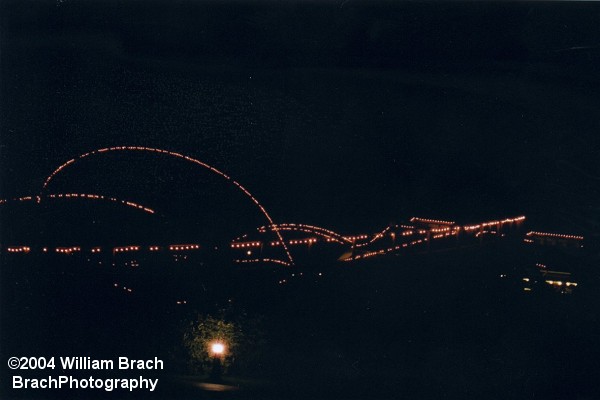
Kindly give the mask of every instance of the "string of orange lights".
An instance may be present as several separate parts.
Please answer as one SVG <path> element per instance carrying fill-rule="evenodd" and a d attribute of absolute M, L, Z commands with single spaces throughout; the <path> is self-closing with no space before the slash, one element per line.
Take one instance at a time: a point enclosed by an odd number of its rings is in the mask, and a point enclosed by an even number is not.
<path fill-rule="evenodd" d="M 405 248 L 426 242 L 428 238 L 423 238 L 407 243 L 390 247 L 386 249 L 382 249 L 361 254 L 342 260 L 345 261 L 350 261 L 372 257 L 387 254 Z M 461 229 L 459 226 L 448 226 L 443 228 L 432 228 L 428 230 L 419 230 L 418 234 L 424 234 L 428 232 L 434 232 L 437 234 L 431 236 L 432 239 L 439 239 L 451 236 L 457 236 Z M 485 222 L 475 225 L 463 227 L 464 231 L 469 231 L 489 226 L 500 226 L 504 224 L 525 221 L 525 215 L 513 218 L 509 218 L 502 220 Z M 437 224 L 454 225 L 455 223 L 451 221 L 444 221 L 414 217 L 409 221 L 414 222 L 419 222 Z M 484 231 L 487 233 L 498 233 L 495 231 Z M 480 234 L 475 234 L 477 238 Z"/>
<path fill-rule="evenodd" d="M 258 228 L 258 232 L 266 232 L 267 229 L 274 229 L 292 231 L 299 231 L 307 233 L 313 233 L 324 237 L 329 238 L 340 243 L 344 242 L 351 243 L 351 240 L 344 237 L 338 233 L 328 229 L 312 225 L 291 223 L 283 223 L 279 224 L 275 224 L 268 226 L 263 226 Z"/>
<path fill-rule="evenodd" d="M 317 242 L 317 238 L 306 238 L 304 239 L 296 239 L 290 240 L 289 239 L 288 244 L 293 245 L 307 244 L 309 245 L 313 244 Z M 279 246 L 282 244 L 279 242 L 275 241 L 270 243 L 271 246 Z"/>
<path fill-rule="evenodd" d="M 186 250 L 198 250 L 200 247 L 200 245 L 196 244 L 181 244 L 177 245 L 171 245 L 169 246 L 169 250 L 173 251 Z"/>
<path fill-rule="evenodd" d="M 351 261 L 363 259 L 390 253 L 425 243 L 430 239 L 435 240 L 458 235 L 461 230 L 471 232 L 476 230 L 474 237 L 479 237 L 486 234 L 504 236 L 501 231 L 482 228 L 492 226 L 500 229 L 504 224 L 524 221 L 525 217 L 520 215 L 519 217 L 490 221 L 474 225 L 446 227 L 403 231 L 401 235 L 407 237 L 418 233 L 422 235 L 428 234 L 427 237 L 420 236 L 409 242 L 400 243 L 396 245 L 381 249 L 373 250 L 351 256 L 342 261 Z M 335 240 L 341 236 L 332 231 L 322 228 L 301 224 L 282 224 L 278 227 L 282 230 L 293 230 L 303 232 L 308 231 L 323 238 L 328 242 Z M 543 237 L 577 240 L 583 240 L 583 236 L 531 231 L 526 234 L 525 242 L 533 242 L 532 238 Z M 289 266 L 293 264 L 284 261 L 271 258 L 235 259 L 235 263 L 250 263 L 269 262 Z M 164 247 L 170 251 L 177 251 L 196 250 L 200 249 L 200 244 L 172 244 Z M 234 242 L 230 244 L 231 248 L 247 248 L 263 246 L 264 242 L 258 240 L 245 242 Z M 314 237 L 299 239 L 293 239 L 286 242 L 290 245 L 299 245 L 303 244 L 310 245 L 322 239 Z M 113 253 L 129 252 L 142 250 L 142 246 L 131 245 L 129 246 L 120 246 L 112 248 Z M 58 247 L 54 249 L 56 253 L 70 254 L 82 251 L 81 247 L 73 246 L 71 247 Z M 5 249 L 10 253 L 29 253 L 33 249 L 28 246 L 10 246 Z M 384 236 L 393 227 L 390 226 L 378 233 L 374 237 Z M 150 251 L 160 251 L 163 247 L 152 245 L 146 248 Z M 98 253 L 102 251 L 101 247 L 91 247 L 91 253 Z M 270 246 L 278 246 L 285 244 L 280 241 L 271 241 Z M 263 233 L 272 228 L 268 226 L 263 226 L 258 230 Z M 390 236 L 395 238 L 396 232 L 391 232 Z M 28 197 L 26 201 L 32 200 L 36 197 Z M 42 252 L 47 252 L 48 248 L 44 247 Z M 538 264 L 541 269 L 545 266 Z M 394 229 L 400 226 L 395 224 Z M 239 238 L 244 238 L 248 235 L 244 235 Z M 404 229 L 411 226 L 403 226 Z M 337 236 L 331 236 L 329 232 Z"/>
<path fill-rule="evenodd" d="M 11 253 L 29 253 L 31 250 L 31 248 L 27 246 L 9 246 L 8 248 L 7 246 L 7 251 Z"/>
<path fill-rule="evenodd" d="M 507 218 L 503 220 L 497 220 L 480 223 L 481 224 L 463 226 L 464 231 L 469 231 L 481 229 L 490 226 L 500 226 L 506 224 L 518 223 L 523 221 L 527 218 L 524 216 L 520 216 L 512 218 Z"/>
<path fill-rule="evenodd" d="M 238 259 L 234 260 L 234 262 L 243 264 L 246 263 L 273 263 L 286 266 L 291 266 L 291 264 L 282 260 L 268 258 L 265 258 L 261 259 Z"/>
<path fill-rule="evenodd" d="M 408 247 L 427 242 L 427 238 L 423 238 L 425 239 L 420 239 L 390 247 L 386 249 L 382 249 L 361 254 L 342 260 L 346 262 L 378 256 L 386 254 L 403 249 Z"/>
<path fill-rule="evenodd" d="M 572 235 L 541 232 L 531 231 L 526 234 L 527 237 L 547 237 L 556 238 L 567 239 L 580 240 L 584 240 L 584 236 Z"/>
<path fill-rule="evenodd" d="M 429 224 L 434 224 L 451 225 L 455 225 L 455 221 L 447 221 L 431 219 L 417 217 L 413 217 L 408 221 L 413 222 L 419 222 Z"/>
<path fill-rule="evenodd" d="M 314 230 L 297 227 L 279 227 L 278 229 L 282 230 L 283 231 L 289 231 L 300 232 L 318 235 L 319 236 L 325 238 L 327 242 L 335 242 L 340 244 L 344 244 L 346 243 L 339 240 L 339 239 L 335 237 L 319 231 L 314 231 Z"/>
<path fill-rule="evenodd" d="M 55 250 L 56 253 L 71 254 L 77 252 L 81 252 L 81 247 L 75 246 L 71 247 L 57 247 Z"/>
<path fill-rule="evenodd" d="M 198 244 L 178 244 L 174 245 L 170 245 L 163 247 L 171 251 L 189 251 L 198 250 L 202 247 Z M 110 249 L 113 253 L 120 253 L 142 251 L 144 248 L 138 245 L 129 245 L 125 246 L 117 246 Z M 77 252 L 81 252 L 86 251 L 79 246 L 61 246 L 61 247 L 52 248 L 55 253 L 66 254 L 71 254 Z M 5 251 L 12 253 L 28 253 L 32 251 L 32 248 L 28 246 L 8 246 Z M 102 247 L 96 246 L 89 248 L 89 252 L 95 254 L 102 252 Z M 152 245 L 147 247 L 147 250 L 154 252 L 161 250 L 162 246 Z M 41 250 L 44 254 L 48 252 L 48 247 L 42 247 Z"/>
<path fill-rule="evenodd" d="M 364 239 L 368 235 L 342 236 L 333 231 L 323 228 L 311 225 L 299 224 L 279 224 L 278 228 L 281 230 L 286 230 L 316 234 L 325 238 L 328 243 L 335 239 L 332 235 L 339 237 L 347 243 L 353 243 L 355 248 L 363 247 L 385 237 L 388 232 L 393 229 L 404 228 L 405 230 L 399 233 L 403 237 L 411 236 L 415 234 L 426 235 L 434 232 L 430 239 L 440 239 L 452 236 L 457 236 L 461 230 L 472 231 L 486 227 L 493 226 L 501 228 L 503 224 L 520 222 L 524 220 L 526 216 L 517 216 L 519 217 L 509 218 L 484 222 L 476 225 L 469 225 L 462 227 L 457 225 L 434 228 L 414 230 L 414 226 L 410 225 L 391 225 L 372 236 L 370 240 L 366 242 L 357 244 L 353 241 L 359 238 Z M 371 251 L 343 260 L 348 261 L 384 254 L 419 243 L 427 241 L 427 237 L 411 242 L 384 249 Z M 231 248 L 261 247 L 263 243 L 259 241 L 254 242 L 232 242 Z M 417 222 L 422 222 L 440 224 L 455 224 L 451 221 L 445 221 L 414 217 L 410 221 Z M 289 241 L 288 244 L 292 245 L 297 244 L 311 244 L 317 242 L 316 238 L 307 238 Z M 484 230 L 476 232 L 475 237 L 479 237 L 485 234 L 496 235 L 499 231 L 491 230 Z M 257 229 L 260 232 L 266 232 L 269 227 L 263 226 Z M 278 241 L 271 241 L 270 246 L 278 246 L 282 243 Z M 397 234 L 395 231 L 388 234 L 395 240 Z"/>
<path fill-rule="evenodd" d="M 233 243 L 230 245 L 232 249 L 233 248 L 244 248 L 255 247 L 259 247 L 263 244 L 260 242 L 256 241 L 254 242 L 243 242 Z"/>
<path fill-rule="evenodd" d="M 376 234 L 367 242 L 359 244 L 356 244 L 356 247 L 361 247 L 372 244 L 374 242 L 379 239 L 384 237 L 387 231 L 388 232 L 391 228 L 392 230 L 392 226 L 389 226 L 385 228 L 380 232 Z M 366 238 L 366 234 L 365 236 L 364 238 Z M 394 226 L 397 227 L 397 226 L 398 225 Z"/>
<path fill-rule="evenodd" d="M 155 214 L 154 210 L 150 208 L 131 201 L 118 199 L 114 197 L 105 196 L 103 195 L 83 193 L 60 193 L 58 194 L 53 194 L 33 196 L 27 196 L 9 199 L 0 199 L 0 204 L 5 204 L 11 202 L 24 202 L 35 201 L 40 204 L 41 198 L 52 199 L 80 199 L 97 200 L 108 201 L 120 204 L 140 210 L 151 214 Z"/>

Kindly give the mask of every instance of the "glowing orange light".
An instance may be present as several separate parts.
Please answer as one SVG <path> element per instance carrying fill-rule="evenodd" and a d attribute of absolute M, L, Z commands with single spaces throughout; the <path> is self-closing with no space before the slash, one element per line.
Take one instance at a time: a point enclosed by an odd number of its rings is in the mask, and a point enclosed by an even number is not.
<path fill-rule="evenodd" d="M 212 342 L 210 346 L 210 350 L 213 356 L 221 356 L 225 353 L 225 349 L 226 349 L 224 344 L 220 342 Z"/>

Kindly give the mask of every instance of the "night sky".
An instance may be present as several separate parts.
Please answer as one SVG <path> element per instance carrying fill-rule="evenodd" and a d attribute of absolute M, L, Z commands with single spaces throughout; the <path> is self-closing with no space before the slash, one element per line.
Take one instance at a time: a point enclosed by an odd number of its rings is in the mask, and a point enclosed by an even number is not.
<path fill-rule="evenodd" d="M 600 281 L 597 267 L 600 256 L 600 7 L 594 2 L 213 1 L 189 0 L 0 0 L 0 357 L 6 377 L 16 374 L 5 361 L 14 356 L 163 357 L 168 367 L 153 398 L 363 398 L 552 399 L 599 398 Z M 207 316 L 234 323 L 239 337 L 231 340 L 232 379 L 239 392 L 207 394 L 202 374 L 217 370 L 217 356 L 200 366 L 183 341 L 192 326 L 201 326 Z M 180 153 L 208 163 L 238 181 L 256 197 L 277 223 L 308 224 L 328 228 L 344 236 L 366 234 L 366 239 L 323 240 L 316 230 L 256 233 L 268 220 L 239 188 L 199 165 L 155 152 L 105 152 L 77 160 L 83 153 L 114 146 L 142 146 Z M 57 167 L 75 157 L 77 161 L 54 176 L 44 193 L 90 193 L 131 201 L 157 211 L 153 214 L 115 202 L 40 197 L 44 181 Z M 3 398 L 107 398 L 102 390 L 11 391 Z M 455 229 L 416 219 L 414 228 L 391 227 L 414 216 L 456 222 Z M 528 218 L 502 224 L 481 223 L 523 215 Z M 290 243 L 290 258 L 286 257 L 277 239 Z M 8 389 L 10 378 L 1 378 L 0 390 Z M 149 398 L 139 390 L 127 398 Z M 214 331 L 204 339 L 224 339 Z M 9 200 L 32 195 L 32 201 Z"/>
<path fill-rule="evenodd" d="M 57 166 L 79 154 L 102 147 L 128 145 L 162 148 L 195 157 L 225 171 L 249 189 L 267 208 L 276 221 L 310 223 L 345 232 L 373 232 L 414 215 L 468 222 L 525 213 L 535 228 L 594 236 L 598 226 L 600 169 L 598 163 L 600 30 L 600 10 L 593 3 L 438 3 L 334 2 L 318 3 L 162 1 L 2 1 L 0 198 L 37 194 L 46 176 Z M 149 154 L 113 154 L 86 160 L 55 178 L 49 192 L 81 191 L 123 197 L 159 209 L 164 224 L 188 223 L 183 234 L 193 236 L 197 226 L 215 224 L 223 218 L 229 222 L 226 234 L 233 237 L 265 222 L 245 196 L 225 188 L 219 179 L 184 162 Z"/>

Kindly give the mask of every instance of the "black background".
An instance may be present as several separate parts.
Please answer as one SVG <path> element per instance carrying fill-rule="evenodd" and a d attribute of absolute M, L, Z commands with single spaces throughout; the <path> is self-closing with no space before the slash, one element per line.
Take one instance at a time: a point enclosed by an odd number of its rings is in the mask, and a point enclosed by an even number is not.
<path fill-rule="evenodd" d="M 141 145 L 179 151 L 214 165 L 247 186 L 278 221 L 303 221 L 342 230 L 372 230 L 415 214 L 465 221 L 523 213 L 542 228 L 594 235 L 597 223 L 598 173 L 596 133 L 598 129 L 598 9 L 594 3 L 482 3 L 292 2 L 167 2 L 3 1 L 2 6 L 2 196 L 7 197 L 37 193 L 45 176 L 64 161 L 87 151 L 113 145 Z M 166 212 L 187 213 L 190 202 L 165 193 L 176 187 L 163 182 L 188 167 L 160 157 L 139 158 L 135 178 L 113 179 L 135 163 L 110 156 L 95 158 L 58 176 L 49 192 L 81 190 L 124 197 Z M 201 204 L 208 191 L 202 184 L 186 187 L 192 203 Z M 153 188 L 164 196 L 143 195 Z"/>

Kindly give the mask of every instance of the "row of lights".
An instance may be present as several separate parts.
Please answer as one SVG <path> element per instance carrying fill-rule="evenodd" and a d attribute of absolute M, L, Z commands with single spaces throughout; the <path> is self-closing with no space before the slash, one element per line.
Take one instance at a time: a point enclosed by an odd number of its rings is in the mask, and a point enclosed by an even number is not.
<path fill-rule="evenodd" d="M 72 164 L 76 161 L 75 159 L 71 159 L 61 165 L 47 177 L 43 185 L 43 188 L 46 188 L 52 178 L 61 171 L 68 166 Z M 78 157 L 82 159 L 82 156 Z M 88 154 L 90 153 L 85 153 Z"/>
<path fill-rule="evenodd" d="M 200 248 L 200 245 L 196 244 L 189 244 L 187 245 L 170 245 L 168 250 L 195 250 Z M 112 248 L 115 253 L 138 251 L 142 248 L 139 246 L 120 246 Z M 59 247 L 55 248 L 55 253 L 68 253 L 77 252 L 81 251 L 81 247 L 77 246 L 71 247 Z M 12 247 L 7 247 L 7 251 L 15 253 L 18 252 L 30 252 L 31 248 L 27 246 L 10 246 Z M 103 249 L 100 247 L 92 247 L 90 250 L 91 253 L 100 253 Z M 159 251 L 161 247 L 157 246 L 150 246 L 147 248 L 151 251 Z M 43 253 L 48 251 L 48 247 L 43 247 L 42 249 Z"/>
<path fill-rule="evenodd" d="M 57 253 L 70 254 L 74 252 L 80 252 L 81 250 L 81 248 L 76 246 L 72 247 L 57 247 L 55 250 Z"/>
<path fill-rule="evenodd" d="M 268 227 L 271 229 L 299 228 L 307 229 L 311 231 L 320 232 L 327 234 L 327 235 L 341 239 L 345 239 L 341 235 L 331 230 L 324 228 L 312 225 L 305 224 L 287 223 L 280 224 L 274 224 Z M 267 227 L 262 227 L 258 229 L 263 232 L 265 231 Z"/>
<path fill-rule="evenodd" d="M 307 232 L 306 228 L 316 231 L 321 231 L 338 236 L 340 235 L 327 229 L 309 225 L 289 223 L 291 224 L 280 224 L 276 226 L 281 230 L 293 230 Z M 526 216 L 520 216 L 513 218 L 508 218 L 501 220 L 490 221 L 475 225 L 465 226 L 464 229 L 468 231 L 482 228 L 487 226 L 498 225 L 523 221 Z M 448 226 L 443 228 L 433 228 L 428 230 L 431 232 L 451 232 L 445 235 L 434 235 L 434 239 L 455 235 L 460 231 L 461 227 L 453 227 Z M 414 222 L 430 223 L 450 225 L 454 225 L 455 221 L 447 221 L 414 217 L 409 221 Z M 374 235 L 368 242 L 356 244 L 356 247 L 362 247 L 372 243 L 378 239 L 384 237 L 386 232 L 390 230 L 393 226 L 388 226 L 381 232 Z M 339 236 L 348 242 L 367 239 L 369 235 L 358 235 L 354 236 Z M 413 235 L 414 231 L 405 231 L 400 235 L 405 236 Z M 281 245 L 281 241 L 273 241 L 270 246 L 276 246 Z M 266 225 L 258 228 L 259 232 L 265 232 L 267 229 Z M 310 242 L 290 241 L 289 244 L 308 243 Z M 426 234 L 427 230 L 422 229 L 418 230 L 418 234 Z M 406 225 L 402 225 L 403 228 L 407 228 L 414 229 L 414 226 Z M 329 242 L 336 240 L 330 237 L 325 240 Z M 232 247 L 245 247 L 243 246 L 234 244 Z M 391 232 L 391 236 L 395 239 L 395 233 Z M 380 252 L 373 252 L 376 254 L 380 254 Z M 394 226 L 398 229 L 398 224 Z M 492 234 L 497 232 L 490 231 Z"/>
<path fill-rule="evenodd" d="M 478 225 L 465 227 L 466 231 L 475 227 L 479 227 L 523 220 L 526 217 L 518 217 L 511 219 L 507 219 L 500 221 L 495 221 L 483 223 Z M 535 232 L 529 232 L 526 236 L 537 235 L 543 235 L 555 237 L 579 239 L 583 239 L 583 237 L 570 235 L 564 235 Z M 199 249 L 199 245 L 170 245 L 169 250 L 186 250 Z M 234 248 L 247 247 L 257 247 L 262 244 L 259 242 L 248 242 L 244 243 L 234 243 L 230 246 Z M 113 248 L 115 252 L 139 251 L 140 246 L 125 246 Z M 309 239 L 295 240 L 289 241 L 289 244 L 312 244 L 318 240 L 314 238 Z M 57 248 L 56 251 L 60 253 L 70 253 L 74 251 L 79 251 L 82 249 L 73 247 L 74 248 Z M 436 228 L 429 230 L 433 232 L 447 232 L 451 227 L 445 228 Z M 376 238 L 380 237 L 392 227 L 388 227 L 373 237 Z M 300 226 L 305 226 L 301 224 L 282 224 L 284 228 Z M 368 235 L 345 237 L 345 239 L 350 239 L 359 238 L 364 239 Z M 150 246 L 149 251 L 159 251 L 159 246 Z M 96 253 L 101 251 L 100 247 L 92 248 L 92 253 Z M 434 235 L 433 239 L 442 238 L 450 234 L 445 235 Z M 401 234 L 407 236 L 414 233 L 411 231 L 406 231 Z M 271 242 L 271 246 L 278 246 L 282 242 Z M 306 226 L 315 229 L 319 229 L 325 231 L 329 230 L 312 226 Z M 81 196 L 78 194 L 66 194 L 65 197 L 76 196 Z M 497 233 L 494 231 L 485 231 L 482 233 Z M 428 232 L 425 230 L 419 230 L 419 233 L 423 233 Z M 333 238 L 327 238 L 327 242 L 334 240 Z M 91 196 L 102 197 L 97 195 L 84 195 Z M 382 254 L 379 252 L 371 252 L 377 254 Z M 451 234 L 456 234 L 454 230 Z M 475 237 L 479 237 L 480 232 Z M 436 220 L 427 220 L 430 221 L 438 221 Z M 8 250 L 12 252 L 17 252 L 15 251 Z"/>
<path fill-rule="evenodd" d="M 290 265 L 292 264 L 282 260 L 267 258 L 262 258 L 264 259 L 238 259 L 234 260 L 234 262 L 239 263 L 273 263 L 286 266 L 292 266 Z"/>
<path fill-rule="evenodd" d="M 415 217 L 410 218 L 410 222 L 432 223 L 435 224 L 451 225 L 455 225 L 455 221 L 447 221 L 430 219 Z"/>
<path fill-rule="evenodd" d="M 135 251 L 139 251 L 140 250 L 140 246 L 124 246 L 122 247 L 116 247 L 112 250 L 116 253 L 125 252 Z"/>
<path fill-rule="evenodd" d="M 196 250 L 200 248 L 200 245 L 196 244 L 185 244 L 181 245 L 171 245 L 169 246 L 169 250 L 173 251 L 184 250 Z"/>
<path fill-rule="evenodd" d="M 30 252 L 31 248 L 27 246 L 16 246 L 14 247 L 8 247 L 7 250 L 8 252 L 15 253 L 26 253 Z"/>
<path fill-rule="evenodd" d="M 358 259 L 362 259 L 389 253 L 399 250 L 402 248 L 406 248 L 409 246 L 413 246 L 427 241 L 427 238 L 415 240 L 409 243 L 406 243 L 385 249 L 383 249 L 376 251 L 369 252 L 355 256 L 354 258 L 348 258 L 343 261 L 352 261 Z"/>
<path fill-rule="evenodd" d="M 562 286 L 563 284 L 563 282 L 561 281 L 547 280 L 545 282 L 550 285 L 555 286 Z M 577 286 L 577 283 L 573 282 L 567 282 L 569 281 L 565 282 L 564 281 L 564 285 L 568 287 L 571 286 Z"/>
<path fill-rule="evenodd" d="M 231 244 L 231 248 L 237 248 L 256 247 L 260 247 L 262 243 L 257 241 L 255 242 L 249 242 L 237 243 L 233 243 Z"/>
<path fill-rule="evenodd" d="M 34 199 L 32 196 L 23 196 L 25 197 L 21 197 L 9 199 L 0 199 L 0 205 L 3 204 L 5 204 L 11 201 L 22 202 L 26 201 L 30 201 Z M 39 199 L 39 195 L 34 198 Z"/>
<path fill-rule="evenodd" d="M 491 225 L 495 225 L 503 223 L 519 221 L 526 217 L 518 217 L 516 218 L 489 222 L 478 225 L 467 227 L 464 229 Z M 200 245 L 173 245 L 168 247 L 171 250 L 183 250 L 198 249 Z M 330 232 L 335 234 L 335 232 L 320 228 L 308 225 L 296 224 L 282 224 L 282 228 L 297 227 L 308 227 L 312 229 L 318 229 L 324 231 Z M 125 247 L 118 247 L 114 249 L 115 252 L 134 251 L 139 250 L 139 246 L 127 246 Z M 300 240 L 293 240 L 288 243 L 292 244 L 310 244 L 316 242 L 315 238 Z M 232 244 L 232 247 L 260 246 L 260 242 L 251 242 L 243 244 Z M 103 198 L 103 196 L 95 195 L 66 194 L 65 197 L 87 196 L 89 198 Z M 75 251 L 80 251 L 80 248 L 60 248 L 56 251 L 63 253 Z M 427 221 L 439 223 L 450 223 L 447 221 L 432 220 L 413 217 L 411 221 L 416 220 L 423 221 Z M 569 235 L 545 234 L 546 235 L 579 239 L 583 239 L 583 237 Z M 364 239 L 368 235 L 362 235 L 351 237 L 344 237 L 345 240 L 359 238 Z M 383 236 L 381 235 L 392 227 L 387 227 L 384 231 L 374 236 L 374 239 Z M 447 231 L 451 228 L 447 228 L 431 229 L 431 231 Z M 366 257 L 372 254 L 382 254 L 380 250 L 376 252 L 367 253 L 362 257 Z M 158 251 L 158 246 L 150 246 L 150 251 Z M 435 235 L 434 238 L 439 238 L 450 235 L 448 234 L 445 235 Z M 529 232 L 528 236 L 542 233 L 536 232 Z M 100 248 L 94 248 L 92 252 L 100 252 Z M 280 242 L 272 242 L 271 245 L 280 245 Z M 408 235 L 410 232 L 403 232 L 402 235 Z M 419 230 L 419 233 L 423 233 L 427 230 Z M 333 238 L 327 238 L 328 243 Z M 455 234 L 454 230 L 451 234 Z M 264 230 L 264 227 L 260 228 Z"/>
<path fill-rule="evenodd" d="M 300 232 L 319 235 L 327 239 L 328 242 L 334 241 L 340 243 L 346 242 L 350 242 L 338 234 L 334 232 L 327 230 L 323 228 L 319 229 L 314 229 L 318 227 L 307 226 L 300 224 L 281 224 L 279 225 L 275 225 L 279 231 L 291 231 Z M 259 232 L 263 233 L 266 231 L 266 227 L 259 228 Z"/>
<path fill-rule="evenodd" d="M 288 241 L 287 243 L 291 245 L 308 244 L 312 244 L 317 242 L 317 238 L 307 238 L 305 239 L 297 239 Z M 280 246 L 282 242 L 276 241 L 272 241 L 271 243 L 270 241 L 270 246 Z M 329 242 L 329 239 L 326 241 Z"/>
<path fill-rule="evenodd" d="M 388 231 L 393 227 L 389 226 L 388 226 L 380 232 L 376 234 L 367 242 L 361 244 L 357 244 L 356 247 L 362 247 L 371 244 L 377 240 L 384 237 L 387 231 Z M 362 239 L 366 239 L 368 235 L 360 235 L 361 240 Z"/>
<path fill-rule="evenodd" d="M 124 204 L 124 205 L 139 209 L 152 214 L 156 212 L 152 209 L 130 201 L 122 200 L 112 197 L 108 197 L 101 195 L 92 194 L 70 193 L 65 194 L 50 194 L 45 196 L 46 198 L 55 199 L 59 198 L 60 199 L 65 198 L 69 199 L 74 198 L 82 199 L 105 200 L 118 203 Z M 0 204 L 5 204 L 11 201 L 23 202 L 27 201 L 31 201 L 35 199 L 38 203 L 42 200 L 40 196 L 26 196 L 10 199 L 0 199 Z"/>
<path fill-rule="evenodd" d="M 291 240 L 290 239 L 289 244 L 295 245 L 302 244 L 310 244 L 318 242 L 316 238 L 307 238 L 309 239 L 303 239 Z"/>
<path fill-rule="evenodd" d="M 546 237 L 559 238 L 566 239 L 583 240 L 584 238 L 583 236 L 573 235 L 562 234 L 552 233 L 541 232 L 531 231 L 526 234 L 526 236 L 530 237 L 534 236 L 535 237 Z"/>
<path fill-rule="evenodd" d="M 413 241 L 407 244 L 406 243 L 397 246 L 370 252 L 355 256 L 354 258 L 348 258 L 343 261 L 351 261 L 354 259 L 367 258 L 392 252 L 400 249 L 427 241 L 427 238 Z M 523 221 L 526 216 L 521 216 L 513 218 L 509 218 L 499 221 L 492 221 L 486 222 L 476 225 L 463 227 L 466 230 L 471 230 L 478 229 L 485 226 L 500 225 L 506 223 L 511 223 Z M 452 227 L 446 227 L 444 228 L 433 228 L 428 231 L 433 232 L 444 232 L 432 236 L 432 239 L 437 239 L 457 235 L 460 230 L 460 227 L 450 228 Z M 414 217 L 409 221 L 414 222 L 421 222 L 453 225 L 455 222 L 427 219 Z M 494 234 L 498 232 L 494 231 L 482 231 L 485 233 L 489 233 Z M 419 230 L 419 234 L 424 234 L 428 230 Z M 406 237 L 410 231 L 406 231 L 401 234 Z M 475 236 L 478 237 L 479 233 Z"/>
<path fill-rule="evenodd" d="M 368 238 L 368 235 L 364 234 L 360 234 L 362 235 L 350 236 L 343 236 L 343 238 L 347 241 L 363 240 Z M 386 230 L 388 229 L 387 227 Z"/>
<path fill-rule="evenodd" d="M 114 197 L 109 197 L 101 195 L 94 194 L 74 193 L 69 193 L 65 194 L 50 194 L 45 197 L 53 199 L 58 198 L 77 198 L 97 200 L 104 200 L 122 204 L 131 207 L 144 211 L 151 214 L 156 212 L 152 209 L 144 206 L 127 200 L 121 200 Z"/>
<path fill-rule="evenodd" d="M 464 226 L 463 229 L 466 231 L 476 230 L 480 229 L 484 227 L 502 225 L 508 223 L 515 223 L 524 221 L 527 218 L 524 216 L 519 216 L 517 217 L 511 218 L 507 218 L 503 220 L 500 220 L 490 221 L 475 225 Z"/>

